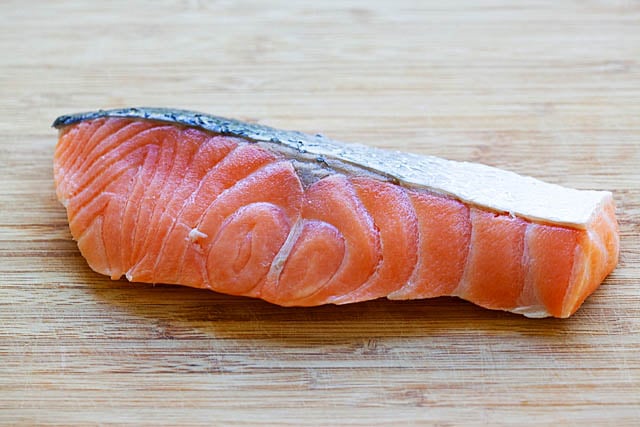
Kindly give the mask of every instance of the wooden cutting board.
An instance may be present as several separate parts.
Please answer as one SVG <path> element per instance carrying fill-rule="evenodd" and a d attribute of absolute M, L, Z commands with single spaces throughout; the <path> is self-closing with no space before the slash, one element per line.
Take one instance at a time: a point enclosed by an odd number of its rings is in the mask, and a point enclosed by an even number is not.
<path fill-rule="evenodd" d="M 0 3 L 0 355 L 0 424 L 74 425 L 123 423 L 190 425 L 390 425 L 431 423 L 441 425 L 506 424 L 640 425 L 640 9 L 637 2 L 376 1 L 274 2 L 246 1 L 107 2 L 10 0 Z M 57 134 L 49 126 L 56 116 L 69 112 L 134 105 L 176 106 L 311 132 L 321 131 L 334 138 L 463 160 L 480 161 L 572 187 L 614 190 L 623 238 L 620 266 L 574 317 L 567 320 L 535 320 L 481 309 L 453 298 L 405 302 L 378 301 L 341 307 L 285 309 L 257 301 L 179 287 L 134 285 L 96 275 L 86 266 L 69 234 L 64 209 L 56 200 L 52 179 L 52 156 Z"/>

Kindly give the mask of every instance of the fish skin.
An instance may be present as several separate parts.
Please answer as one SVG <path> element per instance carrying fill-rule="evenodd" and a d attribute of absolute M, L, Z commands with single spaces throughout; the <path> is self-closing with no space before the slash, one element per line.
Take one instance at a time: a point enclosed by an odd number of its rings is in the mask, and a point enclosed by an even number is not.
<path fill-rule="evenodd" d="M 314 166 L 313 170 L 320 173 L 325 169 L 337 170 L 349 175 L 366 175 L 381 180 L 385 180 L 411 188 L 426 190 L 457 199 L 465 203 L 533 221 L 545 222 L 577 228 L 585 229 L 593 212 L 606 203 L 612 196 L 611 192 L 571 189 L 482 164 L 447 160 L 436 157 L 383 149 L 356 143 L 345 144 L 319 134 L 311 135 L 300 132 L 281 130 L 266 126 L 187 110 L 147 107 L 141 107 L 88 112 L 62 116 L 54 121 L 53 127 L 60 128 L 84 121 L 110 117 L 135 118 L 192 127 L 222 135 L 237 137 L 283 153 L 304 163 Z"/>
<path fill-rule="evenodd" d="M 267 126 L 188 110 L 156 107 L 131 107 L 121 109 L 99 110 L 59 116 L 53 123 L 52 127 L 59 129 L 69 125 L 84 121 L 107 117 L 137 118 L 184 125 L 198 128 L 222 135 L 230 135 L 251 140 L 283 144 L 302 151 L 308 146 L 326 143 L 329 139 L 319 134 L 311 135 L 296 131 L 281 130 Z"/>
<path fill-rule="evenodd" d="M 280 305 L 310 306 L 330 303 L 343 304 L 376 298 L 409 299 L 451 294 L 488 308 L 505 310 L 531 317 L 569 317 L 618 264 L 619 240 L 614 201 L 607 192 L 584 192 L 586 202 L 596 202 L 586 216 L 577 215 L 565 223 L 552 217 L 542 221 L 454 197 L 435 188 L 408 183 L 394 170 L 381 168 L 374 158 L 390 154 L 384 150 L 344 144 L 327 138 L 183 110 L 159 108 L 127 108 L 60 116 L 53 124 L 61 133 L 54 164 L 57 195 L 68 210 L 71 232 L 92 269 L 116 279 L 126 273 L 128 280 L 172 283 L 261 298 Z M 232 151 L 259 165 L 256 174 L 266 176 L 264 192 L 256 182 L 248 194 L 235 194 L 238 206 L 221 216 L 188 211 L 187 195 L 193 192 L 208 168 L 220 167 Z M 180 161 L 185 172 L 173 171 L 173 151 L 180 153 L 181 138 L 224 146 L 224 154 L 209 165 L 192 162 L 196 147 Z M 443 241 L 438 240 L 438 217 L 461 209 Z M 139 228 L 124 213 L 136 211 L 136 220 L 150 221 L 142 239 L 125 233 L 124 227 L 137 233 Z M 93 130 L 98 122 L 108 123 L 115 131 L 100 139 L 80 125 L 86 121 Z M 160 162 L 162 173 L 155 171 L 126 169 L 130 158 L 138 165 Z M 199 205 L 232 195 L 221 187 L 208 199 L 194 199 Z M 360 163 L 354 153 L 371 153 L 374 167 Z M 327 263 L 333 273 L 307 264 L 306 258 Z M 404 211 L 380 213 L 394 199 Z M 512 258 L 504 271 L 493 252 Z M 193 217 L 183 226 L 176 223 L 183 210 Z M 131 146 L 131 157 L 119 158 L 114 152 Z M 82 196 L 90 194 L 89 205 L 99 210 L 99 215 L 87 210 Z M 107 148 L 119 134 L 127 136 L 120 146 Z M 147 146 L 160 147 L 151 157 L 139 150 Z M 171 135 L 170 147 L 165 149 L 162 141 L 162 131 Z M 147 203 L 122 199 L 132 192 Z M 336 197 L 333 208 L 326 210 L 322 201 Z M 77 147 L 69 144 L 100 145 L 100 153 L 92 153 L 93 146 Z M 186 245 L 179 252 L 167 254 L 167 247 Z M 424 157 L 398 153 L 410 162 Z M 147 186 L 152 189 L 154 200 L 144 199 Z M 457 254 L 454 263 L 446 263 L 448 252 Z M 565 258 L 558 260 L 548 253 L 551 248 Z M 418 208 L 420 204 L 422 218 L 406 210 Z M 177 234 L 154 241 L 174 229 Z M 224 185 L 233 185 L 243 179 L 239 176 Z M 433 220 L 426 221 L 430 209 L 435 209 Z M 199 167 L 197 174 L 187 173 L 190 167 Z M 375 192 L 384 190 L 386 195 L 377 199 Z M 233 252 L 233 259 L 218 258 Z M 132 185 L 136 178 L 145 185 Z M 403 251 L 411 252 L 400 262 Z M 268 267 L 277 259 L 278 268 Z M 210 250 L 203 260 L 200 252 Z M 426 278 L 440 278 L 433 284 Z M 342 210 L 341 202 L 352 207 Z M 458 231 L 462 239 L 452 239 Z"/>

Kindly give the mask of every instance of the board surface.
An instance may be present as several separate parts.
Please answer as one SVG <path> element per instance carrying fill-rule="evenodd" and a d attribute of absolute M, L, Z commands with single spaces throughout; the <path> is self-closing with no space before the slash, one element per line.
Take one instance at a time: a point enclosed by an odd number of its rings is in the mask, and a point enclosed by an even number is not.
<path fill-rule="evenodd" d="M 24 2 L 11 0 L 0 3 L 0 322 L 0 425 L 51 425 L 122 424 L 177 425 L 373 425 L 428 424 L 446 425 L 517 424 L 639 425 L 640 410 L 640 4 L 621 1 L 505 2 L 332 1 L 320 2 L 199 1 L 123 2 Z M 459 160 L 482 162 L 570 187 L 614 191 L 621 228 L 621 258 L 618 268 L 572 318 L 536 320 L 482 309 L 452 298 L 406 302 L 376 301 L 340 307 L 282 308 L 258 301 L 180 287 L 131 284 L 94 274 L 85 264 L 69 234 L 64 208 L 55 199 L 51 159 L 58 134 L 49 125 L 59 114 L 135 105 L 151 105 L 184 108 L 350 141 Z"/>

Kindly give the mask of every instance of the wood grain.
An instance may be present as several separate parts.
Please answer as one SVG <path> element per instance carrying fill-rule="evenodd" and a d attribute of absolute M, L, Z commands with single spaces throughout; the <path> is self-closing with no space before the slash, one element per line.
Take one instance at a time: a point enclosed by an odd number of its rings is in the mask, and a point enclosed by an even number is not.
<path fill-rule="evenodd" d="M 640 417 L 640 3 L 632 1 L 460 1 L 446 2 L 390 1 L 261 2 L 257 1 L 55 2 L 10 0 L 0 3 L 0 230 L 0 423 L 30 425 L 144 424 L 155 425 L 388 425 L 411 424 L 464 425 L 498 424 L 639 425 Z M 64 209 L 56 201 L 52 179 L 52 155 L 57 136 L 49 124 L 61 113 L 136 105 L 183 107 L 385 147 L 491 164 L 568 186 L 614 190 L 623 237 L 620 266 L 574 317 L 567 320 L 529 320 L 518 316 L 484 310 L 454 299 L 401 302 L 379 301 L 340 307 L 285 309 L 257 301 L 168 286 L 133 285 L 96 275 L 86 266 L 68 232 Z"/>

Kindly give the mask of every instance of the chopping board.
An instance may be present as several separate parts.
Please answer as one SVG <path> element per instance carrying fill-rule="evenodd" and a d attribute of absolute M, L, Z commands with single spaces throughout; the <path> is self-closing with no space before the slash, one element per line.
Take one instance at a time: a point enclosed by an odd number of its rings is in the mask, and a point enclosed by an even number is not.
<path fill-rule="evenodd" d="M 637 2 L 375 1 L 275 2 L 244 1 L 108 2 L 24 2 L 12 0 L 0 3 L 0 265 L 0 424 L 14 425 L 148 424 L 153 425 L 448 425 L 515 424 L 638 425 L 640 418 L 640 12 Z M 403 302 L 380 300 L 338 307 L 282 308 L 260 301 L 181 287 L 113 281 L 90 270 L 70 237 L 64 208 L 57 202 L 52 176 L 52 158 L 57 136 L 50 124 L 59 114 L 136 105 L 180 107 L 382 147 L 485 163 L 571 187 L 614 191 L 620 223 L 622 252 L 619 267 L 572 318 L 536 320 L 483 309 L 453 298 Z"/>

